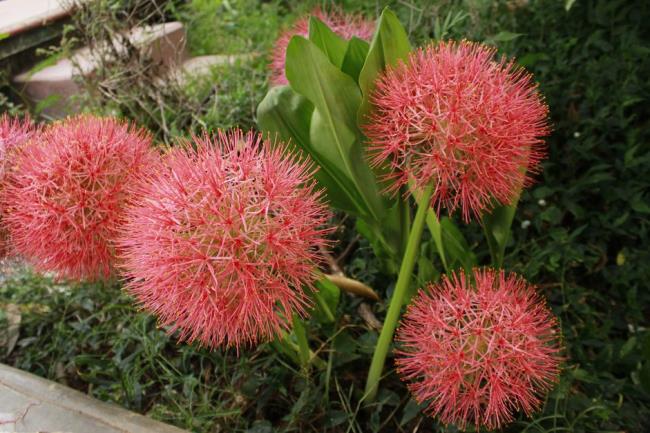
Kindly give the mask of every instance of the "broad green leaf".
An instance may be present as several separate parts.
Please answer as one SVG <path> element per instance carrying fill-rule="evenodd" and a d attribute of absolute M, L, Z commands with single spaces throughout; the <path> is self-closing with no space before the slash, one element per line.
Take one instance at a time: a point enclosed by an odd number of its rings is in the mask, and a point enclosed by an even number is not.
<path fill-rule="evenodd" d="M 319 167 L 316 177 L 326 192 L 331 205 L 365 219 L 369 238 L 382 252 L 394 261 L 398 254 L 401 236 L 398 219 L 393 218 L 392 202 L 381 197 L 374 176 L 364 157 L 360 141 L 360 132 L 356 125 L 356 111 L 360 102 L 360 92 L 353 79 L 335 67 L 318 47 L 309 41 L 300 38 L 297 49 L 290 47 L 287 52 L 287 75 L 293 86 L 276 87 L 270 90 L 259 106 L 257 116 L 260 128 L 271 135 L 275 134 L 312 158 Z M 320 110 L 315 109 L 313 101 L 319 104 Z"/>
<path fill-rule="evenodd" d="M 483 227 L 488 244 L 492 260 L 492 265 L 497 268 L 502 267 L 505 252 L 506 244 L 508 240 L 512 223 L 516 210 L 516 202 L 511 205 L 505 206 L 498 206 L 492 210 L 491 214 L 485 214 L 482 219 Z"/>
<path fill-rule="evenodd" d="M 283 141 L 287 142 L 306 150 L 309 148 L 309 127 L 314 107 L 307 99 L 293 91 L 289 86 L 278 86 L 271 88 L 257 108 L 257 122 L 263 131 L 271 133 L 272 136 L 277 134 Z"/>
<path fill-rule="evenodd" d="M 351 212 L 356 210 L 355 204 L 337 178 L 327 171 L 327 165 L 323 165 L 318 153 L 313 151 L 309 136 L 310 125 L 314 107 L 306 98 L 296 93 L 288 86 L 272 87 L 257 108 L 257 122 L 261 130 L 269 134 L 271 139 L 279 138 L 290 146 L 294 148 L 294 153 L 307 154 L 320 166 L 315 176 L 321 187 L 325 189 L 326 195 L 330 204 L 339 209 Z"/>
<path fill-rule="evenodd" d="M 354 196 L 356 204 L 361 216 L 379 222 L 386 210 L 386 203 L 381 197 L 373 174 L 364 157 L 360 139 L 361 135 L 355 120 L 355 115 L 361 102 L 361 95 L 358 87 L 352 78 L 338 69 L 317 46 L 302 37 L 296 36 L 291 41 L 287 49 L 286 70 L 287 77 L 293 89 L 308 99 L 315 106 L 310 125 L 310 140 L 313 149 L 321 158 L 321 164 L 328 166 L 327 171 L 344 176 L 343 183 L 350 191 L 350 197 Z"/>
<path fill-rule="evenodd" d="M 363 95 L 363 99 L 358 114 L 358 118 L 359 124 L 363 124 L 371 108 L 369 98 L 374 88 L 374 84 L 377 77 L 386 67 L 397 65 L 400 60 L 406 61 L 411 50 L 411 46 L 406 32 L 396 15 L 390 9 L 385 8 L 380 16 L 376 30 L 370 45 L 369 51 L 362 69 L 359 75 L 358 81 Z"/>
<path fill-rule="evenodd" d="M 348 46 L 348 42 L 328 28 L 327 25 L 317 18 L 312 16 L 309 21 L 309 40 L 312 42 L 324 52 L 332 64 L 340 68 L 343 62 Z"/>
<path fill-rule="evenodd" d="M 356 81 L 357 81 L 364 64 L 367 55 L 369 50 L 369 45 L 367 42 L 355 37 L 353 37 L 349 42 L 341 67 L 342 71 L 351 76 Z"/>
<path fill-rule="evenodd" d="M 357 113 L 357 124 L 362 125 L 371 109 L 369 98 L 373 90 L 376 78 L 388 66 L 394 66 L 401 60 L 407 59 L 411 49 L 407 34 L 405 30 L 394 13 L 385 7 L 377 23 L 377 28 L 371 42 L 362 67 L 357 79 L 362 93 L 362 101 Z M 409 217 L 408 212 L 404 212 L 404 202 L 401 206 L 397 206 L 390 218 L 392 222 L 376 229 L 380 231 L 391 229 L 398 236 L 394 236 L 387 232 L 385 235 L 391 237 L 390 244 L 396 246 L 395 250 L 400 252 L 396 255 L 401 256 L 408 233 L 408 225 L 409 221 L 404 219 Z M 343 69 L 352 76 L 356 76 L 356 72 L 350 74 L 351 68 Z M 381 174 L 381 167 L 374 170 L 375 174 Z M 403 199 L 398 198 L 398 202 Z"/>

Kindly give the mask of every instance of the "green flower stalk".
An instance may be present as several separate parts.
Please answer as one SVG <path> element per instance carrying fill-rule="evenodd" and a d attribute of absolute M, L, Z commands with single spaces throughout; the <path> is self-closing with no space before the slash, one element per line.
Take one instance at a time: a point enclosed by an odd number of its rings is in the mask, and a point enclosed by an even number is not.
<path fill-rule="evenodd" d="M 427 212 L 429 208 L 434 189 L 432 184 L 423 191 L 408 239 L 404 256 L 401 265 L 398 278 L 384 323 L 373 356 L 367 379 L 364 397 L 366 402 L 370 402 L 375 398 L 388 351 L 400 316 L 400 312 L 404 302 L 404 298 L 411 281 L 411 277 L 416 263 Z"/>

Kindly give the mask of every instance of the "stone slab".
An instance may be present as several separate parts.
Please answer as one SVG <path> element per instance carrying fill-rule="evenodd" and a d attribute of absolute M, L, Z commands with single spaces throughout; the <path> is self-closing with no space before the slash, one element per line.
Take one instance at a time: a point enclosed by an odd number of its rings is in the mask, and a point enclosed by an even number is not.
<path fill-rule="evenodd" d="M 81 0 L 4 0 L 0 2 L 0 34 L 4 34 L 13 35 L 50 23 L 70 14 L 76 2 Z"/>
<path fill-rule="evenodd" d="M 0 432 L 56 432 L 79 433 L 187 433 L 186 431 L 126 410 L 112 404 L 102 402 L 70 388 L 0 363 Z"/>

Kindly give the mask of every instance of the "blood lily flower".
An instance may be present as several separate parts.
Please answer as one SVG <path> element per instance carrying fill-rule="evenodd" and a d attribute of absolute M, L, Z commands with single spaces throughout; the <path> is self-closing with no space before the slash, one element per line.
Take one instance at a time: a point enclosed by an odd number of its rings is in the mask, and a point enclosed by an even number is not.
<path fill-rule="evenodd" d="M 366 19 L 361 15 L 351 14 L 335 9 L 331 11 L 324 11 L 319 8 L 315 8 L 309 15 L 301 17 L 294 23 L 292 27 L 282 32 L 277 40 L 272 54 L 270 67 L 271 71 L 271 83 L 274 85 L 284 85 L 289 84 L 285 75 L 285 61 L 287 48 L 292 37 L 297 36 L 302 36 L 307 38 L 309 34 L 309 20 L 310 16 L 314 16 L 320 20 L 330 28 L 334 32 L 346 39 L 356 37 L 368 41 L 372 38 L 375 28 L 374 22 Z"/>
<path fill-rule="evenodd" d="M 34 134 L 35 130 L 34 126 L 29 118 L 22 120 L 10 117 L 5 112 L 0 119 L 0 194 L 2 194 L 6 180 L 7 167 L 11 164 L 11 155 L 16 149 L 24 144 Z M 4 257 L 7 253 L 7 234 L 2 221 L 3 210 L 0 204 L 0 258 Z"/>
<path fill-rule="evenodd" d="M 148 134 L 116 119 L 95 117 L 84 115 L 53 123 L 32 139 L 17 152 L 3 200 L 7 211 L 5 220 L 14 250 L 29 261 L 38 270 L 55 272 L 59 277 L 77 280 L 92 280 L 110 276 L 113 269 L 115 253 L 113 242 L 123 218 L 129 190 L 158 156 L 150 147 L 151 139 Z"/>
<path fill-rule="evenodd" d="M 539 163 L 544 153 L 542 137 L 548 133 L 547 108 L 530 75 L 510 61 L 494 59 L 496 50 L 480 44 L 463 41 L 438 43 L 412 53 L 408 60 L 380 76 L 370 98 L 375 108 L 363 128 L 370 142 L 371 164 L 387 168 L 386 180 L 392 192 L 410 183 L 418 190 L 433 185 L 432 205 L 439 213 L 442 206 L 451 214 L 459 207 L 465 221 L 489 211 L 496 203 L 509 204 L 518 197 L 521 188 L 530 182 L 530 174 L 539 170 Z"/>
<path fill-rule="evenodd" d="M 126 287 L 145 309 L 158 316 L 160 323 L 173 332 L 178 330 L 180 340 L 195 341 L 208 347 L 248 345 L 277 338 L 290 325 L 293 313 L 303 316 L 310 302 L 308 293 L 315 283 L 317 267 L 322 259 L 320 250 L 327 245 L 325 224 L 329 217 L 326 205 L 321 200 L 321 193 L 314 190 L 310 165 L 287 157 L 286 150 L 281 144 L 273 146 L 256 133 L 220 132 L 214 137 L 205 136 L 172 151 L 164 158 L 162 167 L 139 190 L 137 203 L 128 210 L 128 218 L 119 243 L 123 253 L 122 267 L 127 281 Z"/>
<path fill-rule="evenodd" d="M 511 421 L 516 410 L 523 410 L 528 415 L 540 406 L 542 397 L 558 380 L 560 358 L 559 331 L 556 319 L 535 292 L 534 288 L 521 278 L 489 269 L 475 269 L 470 277 L 462 273 L 443 278 L 439 284 L 421 290 L 408 309 L 398 331 L 397 369 L 418 402 L 427 404 L 427 412 L 445 423 L 455 423 L 462 430 L 469 424 L 495 429 Z"/>

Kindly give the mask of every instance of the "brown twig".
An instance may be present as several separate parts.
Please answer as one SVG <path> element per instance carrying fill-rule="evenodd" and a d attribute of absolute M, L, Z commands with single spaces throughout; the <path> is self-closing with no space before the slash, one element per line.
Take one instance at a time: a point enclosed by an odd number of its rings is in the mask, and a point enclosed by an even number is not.
<path fill-rule="evenodd" d="M 347 257 L 352 251 L 354 247 L 358 242 L 361 236 L 357 235 L 348 243 L 343 251 L 336 259 L 336 262 L 339 263 L 345 260 Z"/>

